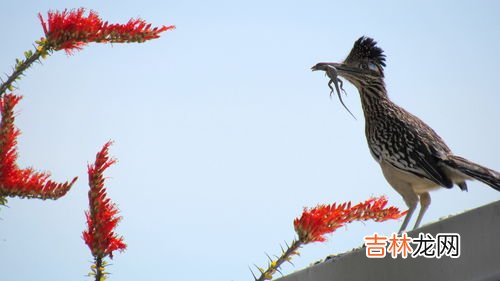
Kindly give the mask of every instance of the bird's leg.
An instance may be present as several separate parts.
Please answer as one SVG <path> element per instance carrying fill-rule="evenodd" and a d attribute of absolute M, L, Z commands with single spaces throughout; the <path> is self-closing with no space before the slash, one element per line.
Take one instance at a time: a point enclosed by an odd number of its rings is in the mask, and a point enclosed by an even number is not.
<path fill-rule="evenodd" d="M 407 227 L 416 208 L 418 203 L 418 197 L 416 194 L 412 193 L 410 194 L 405 194 L 405 196 L 403 196 L 403 198 L 409 209 L 408 210 L 402 225 L 398 233 L 401 234 L 406 228 Z"/>
<path fill-rule="evenodd" d="M 427 192 L 420 195 L 420 206 L 421 206 L 417 220 L 413 229 L 417 229 L 419 226 L 423 217 L 431 202 L 431 198 L 429 193 Z"/>

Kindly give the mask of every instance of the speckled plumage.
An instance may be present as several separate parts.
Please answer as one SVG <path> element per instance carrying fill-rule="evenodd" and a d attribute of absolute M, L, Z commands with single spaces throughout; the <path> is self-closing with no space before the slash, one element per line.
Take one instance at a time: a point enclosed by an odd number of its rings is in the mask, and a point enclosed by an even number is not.
<path fill-rule="evenodd" d="M 435 182 L 442 186 L 450 188 L 454 185 L 451 180 L 443 171 L 438 162 L 444 159 L 451 151 L 438 134 L 431 128 L 418 118 L 392 102 L 383 91 L 379 91 L 378 94 L 368 94 L 367 92 L 372 90 L 368 84 L 361 91 L 363 111 L 365 116 L 365 133 L 370 150 L 373 156 L 378 162 L 385 161 L 398 168 Z"/>

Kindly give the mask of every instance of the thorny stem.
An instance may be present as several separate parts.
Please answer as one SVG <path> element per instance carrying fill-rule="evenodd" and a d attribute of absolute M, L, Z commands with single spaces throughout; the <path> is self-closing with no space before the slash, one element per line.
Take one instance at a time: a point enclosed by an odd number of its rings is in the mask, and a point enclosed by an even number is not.
<path fill-rule="evenodd" d="M 95 281 L 101 281 L 103 277 L 103 273 L 102 269 L 103 269 L 102 257 L 98 256 L 95 260 L 96 272 L 95 277 Z"/>
<path fill-rule="evenodd" d="M 0 98 L 12 85 L 12 83 L 18 79 L 20 75 L 22 75 L 25 70 L 31 66 L 31 64 L 38 60 L 42 55 L 44 53 L 46 53 L 46 50 L 37 48 L 37 49 L 32 55 L 28 57 L 20 64 L 15 67 L 13 72 L 10 76 L 9 75 L 7 80 L 0 85 Z"/>
<path fill-rule="evenodd" d="M 265 271 L 261 271 L 261 273 L 260 277 L 255 279 L 255 281 L 261 281 L 268 280 L 272 279 L 272 275 L 277 272 L 281 265 L 286 261 L 290 261 L 291 256 L 296 255 L 298 254 L 297 250 L 304 244 L 302 241 L 298 240 L 294 240 L 287 250 L 283 252 L 281 256 L 275 261 L 271 261 L 268 267 Z"/>

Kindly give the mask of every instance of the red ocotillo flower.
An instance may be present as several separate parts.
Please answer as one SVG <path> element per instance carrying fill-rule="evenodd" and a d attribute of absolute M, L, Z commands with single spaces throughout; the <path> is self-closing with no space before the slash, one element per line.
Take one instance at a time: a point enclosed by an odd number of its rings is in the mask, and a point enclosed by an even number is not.
<path fill-rule="evenodd" d="M 17 138 L 20 134 L 20 130 L 14 126 L 15 117 L 14 114 L 14 108 L 22 97 L 11 94 L 5 94 L 0 100 L 0 110 L 1 116 L 0 133 L 0 197 L 16 197 L 27 198 L 50 199 L 57 199 L 66 194 L 76 180 L 76 176 L 71 182 L 59 183 L 49 180 L 50 173 L 46 172 L 38 172 L 31 168 L 21 169 L 17 166 L 16 161 L 18 156 L 17 147 Z"/>
<path fill-rule="evenodd" d="M 400 212 L 398 208 L 393 207 L 385 208 L 388 200 L 384 197 L 378 198 L 372 198 L 366 201 L 353 206 L 352 207 L 350 202 L 338 205 L 334 204 L 330 205 L 319 205 L 313 208 L 305 208 L 300 218 L 296 218 L 294 221 L 295 230 L 299 237 L 299 240 L 305 244 L 307 243 L 326 240 L 324 235 L 332 232 L 348 223 L 355 221 L 374 220 L 379 222 L 391 219 L 398 219 L 407 212 Z"/>
<path fill-rule="evenodd" d="M 48 11 L 47 21 L 39 14 L 40 20 L 46 37 L 45 42 L 47 49 L 58 50 L 62 49 L 69 53 L 74 50 L 80 50 L 85 44 L 93 42 L 100 43 L 123 43 L 142 42 L 153 39 L 158 38 L 160 33 L 176 28 L 172 25 L 168 26 L 153 27 L 142 19 L 130 19 L 126 24 L 110 24 L 102 20 L 95 11 L 91 11 L 87 14 L 85 8 L 80 8 L 75 10 L 53 11 Z"/>
<path fill-rule="evenodd" d="M 98 153 L 97 152 L 95 163 L 88 166 L 89 183 L 90 189 L 88 193 L 89 201 L 89 211 L 86 212 L 87 228 L 83 233 L 83 239 L 90 249 L 92 254 L 99 263 L 105 256 L 113 257 L 113 252 L 117 250 L 122 250 L 126 249 L 126 245 L 123 241 L 123 237 L 120 237 L 113 231 L 121 219 L 118 215 L 118 210 L 115 204 L 107 197 L 106 190 L 104 186 L 105 179 L 103 173 L 107 168 L 116 162 L 116 159 L 108 157 L 109 146 L 113 143 L 108 141 Z"/>
<path fill-rule="evenodd" d="M 269 262 L 266 269 L 257 267 L 260 274 L 259 278 L 252 273 L 256 281 L 271 280 L 274 274 L 279 271 L 280 266 L 285 262 L 291 260 L 292 256 L 298 255 L 298 249 L 304 245 L 313 242 L 319 242 L 326 241 L 325 234 L 331 233 L 343 226 L 354 221 L 374 220 L 378 222 L 384 221 L 390 219 L 398 219 L 407 213 L 405 212 L 400 212 L 398 208 L 393 207 L 385 208 L 387 200 L 386 197 L 372 198 L 366 201 L 353 206 L 352 207 L 350 202 L 341 204 L 322 205 L 312 208 L 305 208 L 300 218 L 296 218 L 293 223 L 295 230 L 299 238 L 295 240 L 284 249 L 283 246 L 281 255 L 275 259 L 269 257 Z"/>

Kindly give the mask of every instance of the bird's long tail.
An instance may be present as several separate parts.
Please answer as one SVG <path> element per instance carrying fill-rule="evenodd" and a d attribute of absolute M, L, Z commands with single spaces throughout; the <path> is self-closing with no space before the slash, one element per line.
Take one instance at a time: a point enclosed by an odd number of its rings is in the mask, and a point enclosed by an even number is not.
<path fill-rule="evenodd" d="M 490 186 L 500 192 L 500 173 L 493 170 L 472 162 L 464 158 L 457 156 L 449 156 L 445 163 L 449 166 L 463 173 L 464 174 L 482 182 Z"/>

